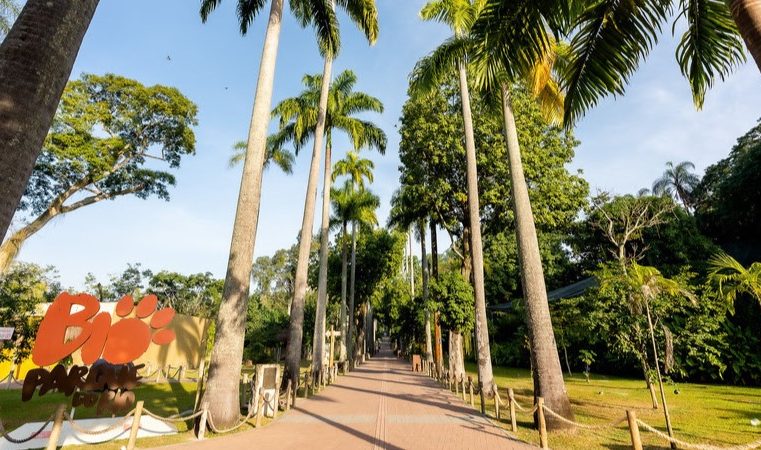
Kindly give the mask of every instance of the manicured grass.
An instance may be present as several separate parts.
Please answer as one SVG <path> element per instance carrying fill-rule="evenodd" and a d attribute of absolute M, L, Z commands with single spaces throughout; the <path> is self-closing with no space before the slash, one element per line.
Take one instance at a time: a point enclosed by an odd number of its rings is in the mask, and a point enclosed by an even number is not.
<path fill-rule="evenodd" d="M 675 434 L 678 439 L 695 443 L 708 443 L 719 446 L 743 444 L 761 439 L 761 426 L 753 427 L 750 422 L 753 418 L 761 419 L 761 388 L 751 388 L 730 386 L 683 383 L 667 386 L 667 400 Z M 566 376 L 566 386 L 577 422 L 591 425 L 612 422 L 624 417 L 626 408 L 635 410 L 639 419 L 665 432 L 665 422 L 662 409 L 653 410 L 649 392 L 643 380 L 592 375 L 588 384 L 581 373 L 570 377 Z M 615 429 L 595 430 L 577 429 L 571 432 L 556 432 L 549 435 L 550 448 L 587 450 L 596 448 L 621 449 L 631 448 L 628 428 L 625 422 Z M 494 367 L 494 371 L 503 401 L 507 403 L 507 386 L 514 389 L 517 403 L 531 408 L 533 402 L 532 383 L 529 372 L 525 370 Z M 518 438 L 539 445 L 539 432 L 533 428 L 533 418 L 527 414 L 518 412 Z M 642 439 L 646 449 L 670 448 L 666 442 L 642 429 Z M 509 430 L 508 412 L 503 407 L 501 425 Z M 494 417 L 494 403 L 487 400 L 486 410 L 490 416 Z M 468 363 L 467 370 L 476 380 L 476 366 Z M 476 395 L 476 408 L 480 408 L 480 399 Z M 677 387 L 680 394 L 673 393 Z"/>

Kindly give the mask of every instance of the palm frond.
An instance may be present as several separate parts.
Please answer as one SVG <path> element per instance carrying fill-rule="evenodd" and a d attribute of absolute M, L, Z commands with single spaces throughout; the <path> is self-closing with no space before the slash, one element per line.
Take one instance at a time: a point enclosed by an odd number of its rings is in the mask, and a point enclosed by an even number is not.
<path fill-rule="evenodd" d="M 453 37 L 443 43 L 427 56 L 418 61 L 410 76 L 410 90 L 413 95 L 424 95 L 436 89 L 445 78 L 453 73 L 455 73 L 460 64 L 467 60 L 468 49 L 473 46 L 473 41 L 467 38 Z"/>
<path fill-rule="evenodd" d="M 237 13 L 240 25 L 240 31 L 242 35 L 246 35 L 251 25 L 258 14 L 266 4 L 266 0 L 238 0 L 237 9 Z M 216 3 L 222 2 L 219 0 Z"/>
<path fill-rule="evenodd" d="M 344 9 L 349 17 L 364 34 L 371 45 L 375 44 L 377 40 L 379 32 L 378 15 L 377 8 L 374 0 L 336 0 L 336 4 Z"/>
<path fill-rule="evenodd" d="M 676 50 L 676 57 L 682 73 L 690 83 L 693 101 L 697 109 L 702 109 L 706 91 L 712 87 L 717 77 L 722 80 L 738 66 L 745 61 L 744 45 L 725 0 L 680 0 L 681 17 L 685 18 L 688 26 Z"/>
<path fill-rule="evenodd" d="M 601 98 L 611 94 L 622 95 L 630 77 L 655 44 L 664 22 L 670 14 L 672 0 L 602 0 L 591 3 L 580 15 L 574 26 L 575 32 L 571 41 L 571 60 L 564 78 L 563 87 L 566 93 L 565 120 L 567 126 L 574 124 L 586 111 L 596 105 Z"/>

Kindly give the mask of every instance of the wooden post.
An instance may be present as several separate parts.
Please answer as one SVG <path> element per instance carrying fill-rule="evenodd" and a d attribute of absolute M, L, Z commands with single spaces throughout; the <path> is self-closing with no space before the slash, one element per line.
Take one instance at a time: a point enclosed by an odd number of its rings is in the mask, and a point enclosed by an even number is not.
<path fill-rule="evenodd" d="M 537 410 L 539 426 L 540 438 L 540 445 L 542 449 L 548 449 L 548 440 L 547 436 L 546 423 L 544 413 L 544 399 L 541 397 L 537 397 Z"/>
<path fill-rule="evenodd" d="M 466 397 L 465 380 L 464 376 L 461 376 L 460 383 L 461 381 L 462 397 L 464 403 L 466 401 Z"/>
<path fill-rule="evenodd" d="M 459 396 L 459 384 L 457 380 L 455 378 L 454 382 L 455 390 L 456 395 Z"/>
<path fill-rule="evenodd" d="M 292 385 L 292 381 L 289 379 L 287 383 L 286 393 L 285 410 L 286 411 L 290 410 L 291 397 Z"/>
<path fill-rule="evenodd" d="M 181 365 L 178 374 L 178 381 L 182 381 L 185 375 L 185 367 Z"/>
<path fill-rule="evenodd" d="M 498 421 L 500 420 L 500 398 L 498 388 L 498 387 L 495 383 L 494 388 L 494 394 L 495 412 L 495 416 Z"/>
<path fill-rule="evenodd" d="M 242 405 L 246 406 L 248 405 L 247 396 L 247 388 L 249 380 L 248 375 L 247 373 L 243 373 L 242 388 L 241 394 L 242 398 L 242 402 L 241 400 Z"/>
<path fill-rule="evenodd" d="M 202 413 L 200 417 L 200 422 L 199 420 L 197 439 L 202 440 L 204 439 L 207 423 L 208 417 L 208 413 L 209 401 L 203 403 L 202 408 Z"/>
<path fill-rule="evenodd" d="M 514 392 L 512 388 L 508 388 L 508 392 L 509 408 L 511 423 L 511 431 L 517 432 L 517 421 L 516 416 L 514 396 Z"/>
<path fill-rule="evenodd" d="M 66 406 L 65 404 L 60 404 L 56 411 L 53 425 L 46 449 L 49 450 L 56 450 L 60 436 L 63 423 Z"/>
<path fill-rule="evenodd" d="M 332 367 L 334 362 L 335 344 L 335 330 L 333 325 L 331 325 L 330 332 L 330 349 L 329 362 L 329 366 Z"/>
<path fill-rule="evenodd" d="M 197 385 L 194 406 L 194 410 L 197 408 L 199 403 L 201 394 L 203 389 L 204 381 L 205 364 L 205 360 L 201 358 L 200 364 L 198 370 L 198 376 L 196 381 Z"/>
<path fill-rule="evenodd" d="M 155 382 L 158 383 L 160 382 L 160 380 L 162 373 L 162 368 L 161 367 L 157 368 L 157 369 Z"/>
<path fill-rule="evenodd" d="M 127 450 L 132 450 L 135 448 L 137 436 L 139 431 L 140 425 L 140 421 L 142 413 L 144 403 L 142 400 L 137 402 L 134 415 L 132 421 L 131 429 L 127 446 Z"/>
<path fill-rule="evenodd" d="M 258 428 L 261 426 L 261 422 L 264 412 L 264 403 L 265 397 L 268 401 L 268 398 L 269 394 L 268 394 L 264 397 L 260 396 L 259 407 L 257 413 L 255 427 Z"/>
<path fill-rule="evenodd" d="M 304 375 L 304 386 L 303 397 L 306 398 L 308 397 L 307 388 L 308 390 L 308 383 L 307 379 L 308 375 L 306 372 Z"/>
<path fill-rule="evenodd" d="M 468 387 L 469 401 L 472 407 L 474 407 L 474 401 L 473 386 L 472 377 L 468 375 Z"/>
<path fill-rule="evenodd" d="M 629 427 L 632 444 L 632 450 L 643 450 L 640 434 L 639 427 L 637 422 L 636 413 L 634 410 L 628 410 L 626 411 Z"/>

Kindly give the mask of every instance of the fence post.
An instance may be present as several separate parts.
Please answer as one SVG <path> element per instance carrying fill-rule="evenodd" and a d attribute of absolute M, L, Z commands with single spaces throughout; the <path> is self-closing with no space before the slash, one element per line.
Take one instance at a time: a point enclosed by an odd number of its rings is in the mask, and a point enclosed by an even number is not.
<path fill-rule="evenodd" d="M 203 389 L 204 378 L 205 366 L 205 360 L 202 358 L 199 365 L 198 372 L 198 376 L 196 382 L 197 386 L 196 387 L 196 393 L 194 405 L 194 410 L 197 408 L 200 400 L 200 396 Z"/>
<path fill-rule="evenodd" d="M 49 450 L 55 450 L 57 446 L 60 436 L 63 423 L 66 405 L 61 403 L 57 408 L 51 433 L 49 437 L 48 442 L 46 449 Z"/>
<path fill-rule="evenodd" d="M 542 449 L 548 449 L 548 441 L 547 436 L 546 423 L 544 413 L 544 399 L 541 397 L 537 397 L 537 404 L 536 402 L 537 409 L 539 426 L 540 438 L 540 445 Z"/>
<path fill-rule="evenodd" d="M 466 402 L 466 395 L 465 384 L 465 380 L 464 376 L 461 376 L 460 383 L 461 381 L 462 396 L 463 402 Z"/>
<path fill-rule="evenodd" d="M 486 415 L 486 406 L 484 390 L 483 383 L 479 380 L 478 385 L 480 402 L 480 406 L 481 414 Z"/>
<path fill-rule="evenodd" d="M 513 432 L 517 432 L 517 421 L 516 416 L 514 396 L 514 392 L 512 388 L 508 388 L 508 397 L 509 409 L 511 421 L 511 427 Z"/>
<path fill-rule="evenodd" d="M 197 437 L 198 440 L 203 440 L 205 436 L 206 426 L 207 426 L 209 401 L 207 401 L 202 404 L 202 413 L 200 417 L 198 432 Z"/>
<path fill-rule="evenodd" d="M 137 402 L 132 422 L 129 438 L 127 446 L 127 450 L 132 450 L 135 448 L 137 436 L 139 431 L 140 425 L 140 421 L 142 413 L 144 402 L 142 400 Z"/>
<path fill-rule="evenodd" d="M 494 387 L 494 393 L 495 411 L 495 415 L 497 420 L 499 421 L 500 419 L 500 398 L 497 384 L 495 382 Z"/>
<path fill-rule="evenodd" d="M 181 382 L 185 375 L 185 367 L 182 365 L 181 364 L 178 374 L 178 381 L 180 381 Z"/>
<path fill-rule="evenodd" d="M 258 408 L 256 420 L 255 427 L 258 428 L 261 426 L 261 422 L 264 412 L 264 403 L 265 397 L 260 395 L 259 410 Z M 268 399 L 269 394 L 265 395 Z"/>
<path fill-rule="evenodd" d="M 471 407 L 474 407 L 474 399 L 473 386 L 472 377 L 468 375 L 468 387 L 469 401 L 471 405 Z"/>
<path fill-rule="evenodd" d="M 458 397 L 459 395 L 459 384 L 457 380 L 455 379 L 454 378 L 455 392 Z"/>
<path fill-rule="evenodd" d="M 304 387 L 303 396 L 304 398 L 308 398 L 308 394 L 307 391 L 308 387 L 308 383 L 307 379 L 308 375 L 307 373 L 304 373 Z"/>
<path fill-rule="evenodd" d="M 286 411 L 290 410 L 291 397 L 292 385 L 292 381 L 289 379 L 287 383 L 286 393 L 285 410 Z"/>
<path fill-rule="evenodd" d="M 636 412 L 633 410 L 627 410 L 626 413 L 628 421 L 632 444 L 632 450 L 641 450 L 643 449 L 638 425 L 636 416 Z"/>

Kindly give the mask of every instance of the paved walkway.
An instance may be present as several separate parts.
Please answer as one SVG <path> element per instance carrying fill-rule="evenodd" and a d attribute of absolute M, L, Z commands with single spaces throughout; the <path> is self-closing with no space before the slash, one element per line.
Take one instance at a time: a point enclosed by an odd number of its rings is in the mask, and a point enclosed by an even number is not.
<path fill-rule="evenodd" d="M 300 450 L 343 449 L 412 449 L 416 450 L 433 449 L 509 449 L 531 449 L 530 445 L 511 439 L 501 430 L 463 405 L 462 401 L 438 386 L 434 380 L 411 372 L 408 364 L 399 361 L 387 351 L 377 356 L 324 390 L 318 395 L 307 400 L 299 398 L 296 407 L 270 425 L 259 429 L 195 443 L 183 444 L 172 448 L 213 449 L 296 449 Z"/>

